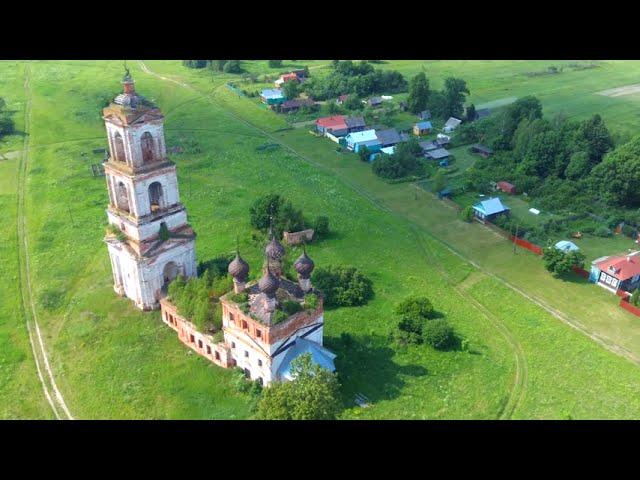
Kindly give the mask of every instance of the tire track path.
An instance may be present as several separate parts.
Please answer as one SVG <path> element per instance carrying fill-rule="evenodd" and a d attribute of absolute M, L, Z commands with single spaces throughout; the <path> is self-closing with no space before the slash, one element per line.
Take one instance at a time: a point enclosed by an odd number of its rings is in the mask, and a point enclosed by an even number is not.
<path fill-rule="evenodd" d="M 25 68 L 25 78 L 24 85 L 26 102 L 24 126 L 25 134 L 19 163 L 17 197 L 17 236 L 19 263 L 19 281 L 22 300 L 22 308 L 26 323 L 26 326 L 39 380 L 43 389 L 44 394 L 54 414 L 57 419 L 73 419 L 61 393 L 58 388 L 48 359 L 45 345 L 37 319 L 37 315 L 32 291 L 28 239 L 26 223 L 25 198 L 26 179 L 28 168 L 30 143 L 29 134 L 31 114 L 30 68 L 27 64 Z"/>

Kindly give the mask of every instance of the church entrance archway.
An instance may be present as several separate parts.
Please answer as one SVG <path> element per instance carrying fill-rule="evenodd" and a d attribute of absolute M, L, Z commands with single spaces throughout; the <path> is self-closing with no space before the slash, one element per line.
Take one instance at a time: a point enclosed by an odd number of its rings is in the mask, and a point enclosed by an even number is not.
<path fill-rule="evenodd" d="M 163 287 L 162 289 L 164 293 L 166 293 L 169 285 L 180 273 L 179 266 L 175 262 L 171 261 L 165 265 L 163 272 Z"/>

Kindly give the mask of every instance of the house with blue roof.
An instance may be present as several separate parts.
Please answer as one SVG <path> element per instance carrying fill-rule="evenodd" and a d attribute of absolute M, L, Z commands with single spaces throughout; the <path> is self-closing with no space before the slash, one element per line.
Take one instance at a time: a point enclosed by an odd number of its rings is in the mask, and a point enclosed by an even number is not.
<path fill-rule="evenodd" d="M 358 153 L 361 148 L 365 145 L 371 152 L 376 152 L 381 150 L 382 146 L 378 138 L 374 129 L 371 129 L 362 131 L 349 133 L 345 138 L 346 145 L 348 150 Z"/>
<path fill-rule="evenodd" d="M 480 202 L 472 206 L 475 217 L 482 221 L 489 221 L 500 215 L 509 213 L 510 209 L 501 202 L 500 198 L 496 197 L 492 198 Z"/>
<path fill-rule="evenodd" d="M 431 121 L 425 121 L 427 120 L 416 123 L 413 127 L 413 134 L 417 136 L 427 135 L 431 133 L 433 127 L 432 126 Z"/>
<path fill-rule="evenodd" d="M 285 102 L 286 98 L 283 93 L 281 89 L 266 89 L 261 91 L 260 96 L 262 102 L 268 105 L 278 105 Z"/>

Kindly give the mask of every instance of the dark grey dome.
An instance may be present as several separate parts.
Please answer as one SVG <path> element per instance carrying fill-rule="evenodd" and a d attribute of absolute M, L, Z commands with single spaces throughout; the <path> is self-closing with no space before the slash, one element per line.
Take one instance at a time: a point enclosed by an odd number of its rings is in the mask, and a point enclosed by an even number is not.
<path fill-rule="evenodd" d="M 261 292 L 271 297 L 275 294 L 279 287 L 279 281 L 268 269 L 263 276 L 259 281 L 258 286 Z"/>
<path fill-rule="evenodd" d="M 294 267 L 298 274 L 303 278 L 309 278 L 314 268 L 314 262 L 307 256 L 306 251 L 294 262 Z"/>
<path fill-rule="evenodd" d="M 245 281 L 249 272 L 249 266 L 247 262 L 237 253 L 234 259 L 230 263 L 228 267 L 228 272 L 237 280 L 241 281 Z"/>
<path fill-rule="evenodd" d="M 274 260 L 279 260 L 283 258 L 285 254 L 285 249 L 277 239 L 275 236 L 272 236 L 271 240 L 264 250 L 269 259 Z"/>

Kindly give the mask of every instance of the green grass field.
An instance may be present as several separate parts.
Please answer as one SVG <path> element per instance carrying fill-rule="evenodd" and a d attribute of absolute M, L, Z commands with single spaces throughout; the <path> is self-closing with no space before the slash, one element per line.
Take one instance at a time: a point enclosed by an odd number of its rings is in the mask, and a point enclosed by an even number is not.
<path fill-rule="evenodd" d="M 502 278 L 585 324 L 586 328 L 633 352 L 640 352 L 640 320 L 616 307 L 616 298 L 588 283 L 555 281 L 542 267 L 538 258 L 525 252 L 512 253 L 511 245 L 482 227 L 457 221 L 453 212 L 425 192 L 407 184 L 390 185 L 373 176 L 370 169 L 354 155 L 337 155 L 334 143 L 309 135 L 305 129 L 285 130 L 288 122 L 222 86 L 231 76 L 188 70 L 175 61 L 145 61 L 151 71 L 188 85 L 184 87 L 144 72 L 137 63 L 131 62 L 137 90 L 156 101 L 166 115 L 167 145 L 188 145 L 187 154 L 176 155 L 181 195 L 198 236 L 197 253 L 201 261 L 233 250 L 236 235 L 240 235 L 241 248 L 254 273 L 259 269 L 262 245 L 251 240 L 247 206 L 260 194 L 276 191 L 285 195 L 310 216 L 329 215 L 334 234 L 308 249 L 316 265 L 347 264 L 357 265 L 373 279 L 376 298 L 365 307 L 330 310 L 325 313 L 327 346 L 336 353 L 346 407 L 343 418 L 634 418 L 640 415 L 638 366 L 608 351 L 501 282 Z M 108 257 L 102 240 L 107 195 L 103 178 L 92 178 L 88 166 L 97 159 L 90 150 L 107 145 L 99 110 L 104 100 L 119 92 L 120 62 L 30 62 L 32 107 L 29 168 L 25 190 L 32 279 L 39 319 L 56 379 L 75 418 L 250 418 L 250 398 L 235 391 L 231 372 L 216 367 L 190 353 L 160 321 L 158 313 L 142 313 L 113 293 Z M 50 418 L 30 357 L 25 329 L 18 311 L 3 327 L 11 347 L 0 372 L 0 393 L 6 418 Z M 397 348 L 388 338 L 395 326 L 392 307 L 410 293 L 425 293 L 451 322 L 459 336 L 469 342 L 470 349 L 439 352 L 426 347 Z M 3 209 L 2 238 L 7 238 L 5 278 L 17 275 L 19 262 L 15 253 L 15 209 Z M 0 161 L 0 202 L 14 205 L 16 162 Z M 13 71 L 16 85 L 3 91 L 0 96 L 23 95 L 21 71 L 12 63 L 0 63 L 0 78 Z M 3 286 L 0 311 L 16 312 L 19 294 L 15 285 Z M 368 396 L 375 404 L 366 410 L 352 406 L 356 392 Z M 280 142 L 281 148 L 260 153 L 261 144 Z M 479 269 L 450 251 L 442 242 L 483 268 Z M 354 344 L 343 344 L 340 333 L 351 333 Z M 257 72 L 264 71 L 267 62 L 248 63 Z M 473 67 L 458 75 L 474 79 Z"/>

